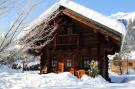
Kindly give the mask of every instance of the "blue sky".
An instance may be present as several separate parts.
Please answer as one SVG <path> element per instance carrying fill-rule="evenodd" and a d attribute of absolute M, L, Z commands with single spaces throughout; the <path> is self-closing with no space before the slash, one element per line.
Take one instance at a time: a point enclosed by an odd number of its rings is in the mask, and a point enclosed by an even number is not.
<path fill-rule="evenodd" d="M 83 5 L 87 7 L 95 10 L 101 13 L 106 15 L 110 15 L 114 13 L 121 12 L 131 12 L 135 11 L 135 6 L 134 8 L 135 0 L 72 0 Z M 16 17 L 17 15 L 24 5 L 28 0 L 22 0 L 21 2 L 17 4 L 16 8 L 13 9 L 9 12 L 3 15 L 0 15 L 0 35 L 2 32 L 6 32 L 9 29 L 10 25 Z M 33 10 L 27 19 L 27 22 L 30 22 L 35 19 L 40 15 L 47 9 L 57 1 L 59 0 L 39 0 L 41 1 L 40 2 Z M 38 1 L 40 1 L 38 0 L 36 0 Z"/>
<path fill-rule="evenodd" d="M 77 2 L 83 5 L 85 5 L 85 6 L 98 11 L 99 12 L 106 15 L 110 15 L 114 13 L 121 12 L 130 12 L 135 11 L 135 6 L 134 8 L 135 0 L 74 0 Z"/>

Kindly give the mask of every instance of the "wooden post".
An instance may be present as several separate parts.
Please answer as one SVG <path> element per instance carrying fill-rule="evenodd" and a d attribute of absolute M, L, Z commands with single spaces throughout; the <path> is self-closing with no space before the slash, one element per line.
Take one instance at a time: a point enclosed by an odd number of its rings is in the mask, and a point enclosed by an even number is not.
<path fill-rule="evenodd" d="M 107 56 L 108 54 L 107 55 L 105 51 L 105 58 L 103 60 L 104 70 L 103 74 L 104 72 L 104 77 L 107 81 L 109 79 L 108 68 L 108 60 L 109 60 Z"/>

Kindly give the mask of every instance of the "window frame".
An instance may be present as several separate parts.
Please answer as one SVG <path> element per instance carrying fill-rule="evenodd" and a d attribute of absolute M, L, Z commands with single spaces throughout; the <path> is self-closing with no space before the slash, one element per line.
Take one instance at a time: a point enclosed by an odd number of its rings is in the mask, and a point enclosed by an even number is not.
<path fill-rule="evenodd" d="M 68 57 L 66 61 L 66 67 L 72 67 L 72 58 Z"/>
<path fill-rule="evenodd" d="M 57 58 L 57 56 L 51 56 L 51 66 L 53 67 L 57 67 L 58 63 Z"/>
<path fill-rule="evenodd" d="M 85 69 L 90 68 L 90 64 L 91 60 L 89 56 L 82 56 L 83 64 L 83 68 L 87 68 Z"/>

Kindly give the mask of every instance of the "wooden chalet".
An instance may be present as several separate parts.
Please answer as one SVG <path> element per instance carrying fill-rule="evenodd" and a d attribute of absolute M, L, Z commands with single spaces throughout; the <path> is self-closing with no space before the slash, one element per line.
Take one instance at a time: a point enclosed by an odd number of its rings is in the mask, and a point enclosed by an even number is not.
<path fill-rule="evenodd" d="M 44 30 L 50 26 L 55 25 L 53 24 L 58 24 L 58 27 L 55 32 L 55 35 L 52 41 L 51 41 L 45 46 L 41 49 L 41 54 L 40 52 L 41 58 L 41 72 L 48 72 L 46 73 L 53 72 L 57 73 L 61 72 L 70 71 L 74 74 L 75 74 L 75 72 L 82 69 L 86 71 L 89 69 L 89 65 L 92 60 L 94 60 L 98 61 L 98 65 L 100 72 L 101 75 L 107 80 L 108 80 L 108 60 L 107 55 L 110 54 L 114 54 L 114 53 L 119 51 L 122 39 L 123 33 L 122 34 L 123 24 L 121 24 L 121 23 L 109 18 L 104 16 L 99 13 L 87 8 L 80 5 L 72 1 L 68 1 L 64 2 L 62 2 L 62 0 L 56 4 L 50 9 L 41 16 L 44 17 L 44 15 L 46 19 L 42 19 L 38 24 L 38 27 L 43 26 L 44 22 L 47 18 L 52 18 L 48 20 L 48 25 Z M 30 26 L 33 28 L 36 28 L 36 24 L 35 27 Z M 40 45 L 38 43 L 38 41 L 36 45 Z M 58 13 L 56 15 L 56 12 L 60 12 Z M 47 71 L 43 71 L 47 69 Z M 40 31 L 40 29 L 37 30 Z M 97 19 L 99 18 L 100 20 Z"/>

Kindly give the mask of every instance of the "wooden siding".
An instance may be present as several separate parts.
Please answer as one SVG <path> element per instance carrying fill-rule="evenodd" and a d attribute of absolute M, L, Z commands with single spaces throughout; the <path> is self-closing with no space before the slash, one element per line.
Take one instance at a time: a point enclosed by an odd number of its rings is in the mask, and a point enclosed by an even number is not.
<path fill-rule="evenodd" d="M 93 22 L 89 20 L 88 19 L 83 17 L 80 15 L 79 15 L 76 13 L 68 9 L 65 9 L 63 12 L 64 14 L 82 23 L 90 27 L 91 29 L 92 27 L 94 31 L 97 31 L 101 33 L 102 34 L 107 35 L 118 41 L 122 40 L 120 38 L 120 34 L 116 32 L 111 32 L 113 30 L 108 28 L 108 30 L 101 28 L 103 27 L 98 27 L 101 25 L 98 26 Z M 115 33 L 115 35 L 113 34 Z M 92 24 L 91 25 L 91 23 L 92 23 Z"/>

